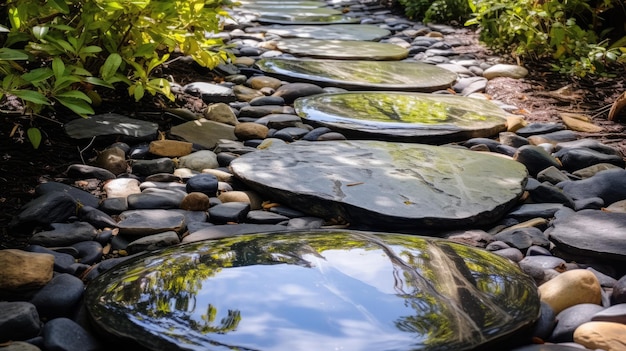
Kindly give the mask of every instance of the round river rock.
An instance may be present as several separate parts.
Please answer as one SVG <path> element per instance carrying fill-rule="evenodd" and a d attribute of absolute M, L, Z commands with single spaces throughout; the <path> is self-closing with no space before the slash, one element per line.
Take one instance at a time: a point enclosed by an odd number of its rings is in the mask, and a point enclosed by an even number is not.
<path fill-rule="evenodd" d="M 99 329 L 118 338 L 130 339 L 152 350 L 308 350 L 312 345 L 321 350 L 468 350 L 514 336 L 534 322 L 539 315 L 539 299 L 534 282 L 509 261 L 485 251 L 440 239 L 394 234 L 379 234 L 351 231 L 324 231 L 284 233 L 255 234 L 194 243 L 170 248 L 131 259 L 106 272 L 90 283 L 85 296 L 87 309 Z"/>

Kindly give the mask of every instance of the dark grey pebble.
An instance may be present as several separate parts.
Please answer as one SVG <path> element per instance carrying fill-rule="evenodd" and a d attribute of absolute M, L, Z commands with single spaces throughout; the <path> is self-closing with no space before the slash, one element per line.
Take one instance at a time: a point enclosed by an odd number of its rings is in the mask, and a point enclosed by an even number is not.
<path fill-rule="evenodd" d="M 540 203 L 559 203 L 570 208 L 575 208 L 575 204 L 573 199 L 567 195 L 562 192 L 562 190 L 553 185 L 549 183 L 541 183 L 536 188 L 529 191 L 530 198 L 535 202 Z"/>
<path fill-rule="evenodd" d="M 284 85 L 283 85 L 277 89 L 273 96 L 279 96 L 284 99 L 285 103 L 289 104 L 293 103 L 295 99 L 302 97 L 324 93 L 323 89 L 315 84 L 305 83 L 289 83 Z"/>
<path fill-rule="evenodd" d="M 543 340 L 547 340 L 552 333 L 556 325 L 556 316 L 552 308 L 546 302 L 541 302 L 540 307 L 540 316 L 533 328 L 533 336 L 539 338 Z"/>
<path fill-rule="evenodd" d="M 79 303 L 81 301 L 84 289 L 84 285 L 82 281 L 74 276 L 69 274 L 60 274 L 55 276 L 52 280 L 36 293 L 30 301 L 36 307 L 41 318 L 47 320 L 60 317 L 70 317 L 75 313 Z"/>
<path fill-rule="evenodd" d="M 515 248 L 504 248 L 506 249 L 502 249 L 494 251 L 493 252 L 493 253 L 502 257 L 504 257 L 514 262 L 518 262 L 522 260 L 524 257 L 524 255 L 519 249 Z"/>
<path fill-rule="evenodd" d="M 574 201 L 574 210 L 579 211 L 587 209 L 592 209 L 597 210 L 602 209 L 605 205 L 605 204 L 604 200 L 598 197 L 590 197 L 592 198 L 587 198 Z"/>
<path fill-rule="evenodd" d="M 246 218 L 246 223 L 261 224 L 276 224 L 284 221 L 288 221 L 289 218 L 285 216 L 267 211 L 257 210 L 249 211 Z"/>
<path fill-rule="evenodd" d="M 76 179 L 84 179 L 93 178 L 101 180 L 108 180 L 116 178 L 115 174 L 106 169 L 98 167 L 86 165 L 78 164 L 74 164 L 69 166 L 66 172 L 68 177 Z"/>
<path fill-rule="evenodd" d="M 626 303 L 621 303 L 609 307 L 596 313 L 596 314 L 592 316 L 591 321 L 602 321 L 626 324 Z"/>
<path fill-rule="evenodd" d="M 133 174 L 140 176 L 147 176 L 160 173 L 173 173 L 175 166 L 171 158 L 164 157 L 160 158 L 151 160 L 136 160 L 132 162 L 132 170 Z"/>
<path fill-rule="evenodd" d="M 115 215 L 128 210 L 128 203 L 126 197 L 119 197 L 117 198 L 109 198 L 103 199 L 99 206 L 100 209 L 104 212 L 111 215 Z"/>
<path fill-rule="evenodd" d="M 597 197 L 601 198 L 606 205 L 622 200 L 626 199 L 626 170 L 620 169 L 602 171 L 589 178 L 577 181 L 568 181 L 557 184 L 565 193 L 575 200 Z"/>
<path fill-rule="evenodd" d="M 177 233 L 173 231 L 168 231 L 166 232 L 160 233 L 146 236 L 133 241 L 128 244 L 126 250 L 131 254 L 140 252 L 144 251 L 148 251 L 175 245 L 180 243 L 180 239 Z"/>
<path fill-rule="evenodd" d="M 144 191 L 138 194 L 132 194 L 127 197 L 128 207 L 131 209 L 171 209 L 180 208 L 180 205 L 185 194 L 178 191 L 163 189 L 153 189 L 150 192 Z"/>
<path fill-rule="evenodd" d="M 539 217 L 547 219 L 553 217 L 556 213 L 564 208 L 564 204 L 554 203 L 531 203 L 527 204 L 524 204 L 515 208 L 507 214 L 507 216 L 513 218 L 523 221 Z"/>
<path fill-rule="evenodd" d="M 25 340 L 36 336 L 39 334 L 41 326 L 39 315 L 35 306 L 28 302 L 19 301 L 15 302 L 0 301 L 0 326 L 0 344 L 8 341 Z"/>
<path fill-rule="evenodd" d="M 563 181 L 567 181 L 572 180 L 565 173 L 554 166 L 551 166 L 539 172 L 536 177 L 539 182 L 548 182 L 555 185 Z"/>
<path fill-rule="evenodd" d="M 599 271 L 592 267 L 588 267 L 587 270 L 591 271 L 597 277 L 599 282 L 602 287 L 610 288 L 612 289 L 615 285 L 617 283 L 617 279 L 614 278 L 604 273 Z"/>
<path fill-rule="evenodd" d="M 11 227 L 18 227 L 26 225 L 33 226 L 39 224 L 48 225 L 55 222 L 62 222 L 66 220 L 75 213 L 77 205 L 76 199 L 66 193 L 60 192 L 44 194 L 30 201 L 24 206 L 22 211 L 18 215 L 14 217 L 10 224 Z"/>
<path fill-rule="evenodd" d="M 538 246 L 532 245 L 534 246 L 529 247 L 525 254 L 528 256 L 552 256 L 552 255 L 548 249 L 544 247 Z"/>
<path fill-rule="evenodd" d="M 520 250 L 525 250 L 534 245 L 548 248 L 550 244 L 548 239 L 539 228 L 532 227 L 525 227 L 508 230 L 504 230 L 498 233 L 494 237 L 494 239 L 502 241 Z"/>
<path fill-rule="evenodd" d="M 554 156 L 560 160 L 564 169 L 570 172 L 574 172 L 581 169 L 594 165 L 602 163 L 608 163 L 623 168 L 625 163 L 621 155 L 609 154 L 602 153 L 602 152 L 586 148 L 563 148 L 555 153 Z"/>
<path fill-rule="evenodd" d="M 614 305 L 624 303 L 626 303 L 626 275 L 622 277 L 615 283 L 611 296 L 611 304 Z"/>
<path fill-rule="evenodd" d="M 291 218 L 302 217 L 307 216 L 302 212 L 288 207 L 282 206 L 276 206 L 270 208 L 270 212 L 277 213 L 285 216 Z"/>
<path fill-rule="evenodd" d="M 496 251 L 509 248 L 512 247 L 506 243 L 506 242 L 498 240 L 491 242 L 485 247 L 486 250 L 491 251 Z"/>
<path fill-rule="evenodd" d="M 101 343 L 90 334 L 82 327 L 78 324 L 70 319 L 66 318 L 57 318 L 47 322 L 44 326 L 42 331 L 44 342 L 44 349 L 50 351 L 94 351 L 103 350 Z"/>
<path fill-rule="evenodd" d="M 558 257 L 550 256 L 539 255 L 537 256 L 527 256 L 522 260 L 518 263 L 522 267 L 536 267 L 544 270 L 549 269 L 554 269 L 558 271 L 564 271 L 566 267 L 566 261 Z"/>
<path fill-rule="evenodd" d="M 53 228 L 50 230 L 42 231 L 35 234 L 31 237 L 30 242 L 32 244 L 48 247 L 55 246 L 67 246 L 78 242 L 91 240 L 96 236 L 97 232 L 96 228 L 87 222 L 73 222 L 71 223 L 53 223 L 49 225 Z"/>
<path fill-rule="evenodd" d="M 217 224 L 222 224 L 230 222 L 241 223 L 245 222 L 247 215 L 250 210 L 250 204 L 242 202 L 228 202 L 211 207 L 208 211 L 211 222 Z"/>
<path fill-rule="evenodd" d="M 250 106 L 254 106 L 273 105 L 284 105 L 285 103 L 284 99 L 282 97 L 274 96 L 261 96 L 259 97 L 253 98 L 250 102 Z"/>
<path fill-rule="evenodd" d="M 186 189 L 187 193 L 198 192 L 202 193 L 210 197 L 214 197 L 216 195 L 218 187 L 218 181 L 217 177 L 211 174 L 205 174 L 199 174 L 195 175 L 188 179 L 186 185 Z"/>
<path fill-rule="evenodd" d="M 538 134 L 544 134 L 553 132 L 565 129 L 565 126 L 561 123 L 531 123 L 526 126 L 517 130 L 516 133 L 523 137 L 527 137 Z"/>
<path fill-rule="evenodd" d="M 530 175 L 534 177 L 540 172 L 545 169 L 552 166 L 560 168 L 559 162 L 551 155 L 542 148 L 534 145 L 526 145 L 517 149 L 515 155 L 513 156 L 515 160 L 525 165 Z"/>
<path fill-rule="evenodd" d="M 78 262 L 89 265 L 99 262 L 102 258 L 103 254 L 103 246 L 97 241 L 82 241 L 71 246 L 78 250 Z"/>
<path fill-rule="evenodd" d="M 94 227 L 98 229 L 113 228 L 117 227 L 117 222 L 106 213 L 98 209 L 86 205 L 80 207 L 78 211 L 78 216 L 80 220 L 88 223 Z"/>
<path fill-rule="evenodd" d="M 548 340 L 552 342 L 569 342 L 573 341 L 573 335 L 576 328 L 582 324 L 590 321 L 593 316 L 604 309 L 604 307 L 594 304 L 580 304 L 567 308 L 556 315 L 557 324 Z"/>

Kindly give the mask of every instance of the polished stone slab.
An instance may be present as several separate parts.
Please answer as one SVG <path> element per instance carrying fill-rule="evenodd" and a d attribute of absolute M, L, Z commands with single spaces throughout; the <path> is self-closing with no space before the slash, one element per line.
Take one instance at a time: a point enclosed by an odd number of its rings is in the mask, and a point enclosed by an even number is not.
<path fill-rule="evenodd" d="M 256 65 L 267 74 L 285 80 L 296 80 L 324 86 L 330 86 L 343 88 L 351 90 L 388 90 L 430 92 L 451 87 L 458 77 L 455 73 L 429 64 L 414 62 L 383 61 L 347 60 L 294 59 L 268 58 L 257 61 Z"/>
<path fill-rule="evenodd" d="M 289 144 L 273 146 L 268 149 L 243 155 L 231 162 L 230 169 L 238 179 L 267 198 L 313 216 L 335 223 L 348 223 L 354 226 L 389 230 L 393 229 L 418 233 L 470 226 L 493 224 L 515 205 L 522 194 L 527 175 L 525 166 L 511 159 L 455 148 L 417 144 L 359 140 L 346 141 L 321 141 L 313 142 L 299 141 Z"/>
<path fill-rule="evenodd" d="M 301 56 L 315 58 L 353 60 L 402 60 L 408 56 L 408 50 L 404 48 L 394 44 L 374 42 L 369 42 L 349 40 L 329 40 L 307 39 L 293 38 L 295 39 L 285 39 L 278 41 L 277 46 L 279 50 L 297 56 Z"/>
<path fill-rule="evenodd" d="M 294 106 L 298 115 L 313 124 L 325 126 L 340 132 L 351 138 L 358 138 L 438 144 L 478 137 L 491 137 L 506 129 L 506 119 L 507 113 L 489 101 L 452 95 L 396 92 L 351 92 L 347 93 L 323 94 L 301 98 L 295 101 Z"/>
<path fill-rule="evenodd" d="M 262 350 L 266 351 L 339 350 L 363 351 L 380 350 L 414 351 L 419 350 L 472 350 L 477 348 L 506 349 L 507 342 L 532 325 L 539 315 L 539 299 L 534 282 L 510 261 L 485 251 L 440 239 L 394 234 L 345 231 L 335 231 L 253 234 L 183 245 L 129 259 L 98 277 L 88 285 L 85 294 L 85 305 L 97 329 L 107 335 L 106 340 L 116 339 L 122 345 L 138 344 L 152 350 Z"/>
<path fill-rule="evenodd" d="M 255 28 L 255 30 L 264 30 L 268 33 L 277 35 L 286 38 L 302 38 L 328 40 L 351 40 L 376 41 L 390 35 L 390 31 L 374 25 L 358 24 L 330 24 L 325 26 L 307 25 L 276 25 L 267 27 Z"/>

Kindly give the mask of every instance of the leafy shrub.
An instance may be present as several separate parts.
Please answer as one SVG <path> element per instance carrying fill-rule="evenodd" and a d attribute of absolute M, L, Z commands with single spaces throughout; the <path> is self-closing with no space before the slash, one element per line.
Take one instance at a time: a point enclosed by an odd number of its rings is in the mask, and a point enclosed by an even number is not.
<path fill-rule="evenodd" d="M 589 0 L 570 0 L 566 1 L 552 0 L 539 1 L 535 0 L 476 0 L 470 3 L 475 17 L 465 23 L 469 25 L 476 24 L 480 26 L 480 39 L 496 51 L 509 53 L 515 56 L 538 59 L 550 58 L 556 60 L 553 68 L 561 72 L 579 76 L 602 73 L 608 63 L 616 61 L 621 55 L 619 48 L 607 49 L 609 42 L 601 38 L 605 33 L 596 34 L 602 22 L 601 12 L 621 0 L 603 0 L 593 8 Z"/>
<path fill-rule="evenodd" d="M 0 18 L 0 87 L 0 101 L 9 94 L 24 100 L 27 110 L 38 114 L 44 106 L 62 105 L 82 116 L 95 113 L 91 105 L 101 99 L 93 86 L 113 88 L 116 83 L 126 84 L 130 95 L 139 100 L 147 93 L 154 95 L 159 93 L 173 100 L 169 82 L 165 78 L 154 78 L 154 70 L 169 59 L 171 53 L 177 50 L 194 58 L 200 65 L 212 68 L 229 56 L 225 51 L 218 51 L 221 42 L 217 39 L 206 39 L 206 32 L 220 30 L 220 20 L 228 14 L 221 7 L 228 4 L 226 0 L 10 0 L 0 7 L 0 16 L 4 14 L 9 19 L 6 23 Z"/>
<path fill-rule="evenodd" d="M 398 0 L 403 7 L 406 15 L 411 18 L 416 18 L 428 23 L 432 22 L 443 23 L 457 22 L 462 23 L 470 17 L 471 11 L 468 0 Z"/>

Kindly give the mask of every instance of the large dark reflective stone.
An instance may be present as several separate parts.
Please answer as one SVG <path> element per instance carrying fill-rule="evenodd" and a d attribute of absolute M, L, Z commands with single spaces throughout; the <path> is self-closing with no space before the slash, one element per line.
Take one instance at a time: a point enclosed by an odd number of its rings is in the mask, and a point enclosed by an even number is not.
<path fill-rule="evenodd" d="M 259 68 L 268 74 L 286 80 L 296 80 L 313 83 L 323 86 L 333 86 L 347 89 L 372 90 L 395 90 L 429 92 L 449 88 L 457 80 L 457 74 L 433 65 L 415 62 L 349 60 L 336 60 L 290 59 L 269 58 L 260 60 L 256 63 Z"/>
<path fill-rule="evenodd" d="M 298 115 L 314 123 L 334 129 L 352 138 L 413 142 L 432 144 L 442 144 L 477 137 L 490 137 L 506 129 L 506 119 L 507 113 L 491 102 L 472 98 L 450 95 L 394 92 L 353 92 L 313 95 L 296 100 L 294 106 Z"/>
<path fill-rule="evenodd" d="M 331 24 L 326 26 L 304 25 L 277 25 L 266 27 L 265 31 L 271 34 L 275 34 L 285 38 L 304 38 L 330 40 L 352 40 L 375 41 L 389 35 L 391 31 L 379 27 L 375 25 L 349 24 Z"/>
<path fill-rule="evenodd" d="M 509 261 L 485 251 L 439 239 L 402 235 L 344 231 L 247 235 L 174 247 L 126 261 L 91 282 L 85 294 L 86 306 L 97 327 L 117 337 L 131 339 L 153 350 L 381 350 L 472 350 L 498 339 L 510 336 L 531 324 L 539 315 L 539 300 L 534 282 Z"/>

